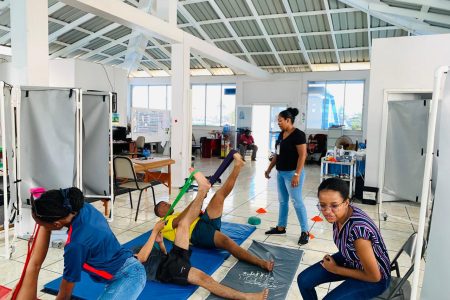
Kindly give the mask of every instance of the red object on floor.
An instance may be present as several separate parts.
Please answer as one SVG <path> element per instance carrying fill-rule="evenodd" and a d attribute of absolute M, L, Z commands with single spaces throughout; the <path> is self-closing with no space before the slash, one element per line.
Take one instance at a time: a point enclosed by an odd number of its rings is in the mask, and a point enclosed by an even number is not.
<path fill-rule="evenodd" d="M 6 295 L 10 293 L 9 292 L 12 290 L 10 289 L 0 285 L 0 300 L 6 299 Z"/>
<path fill-rule="evenodd" d="M 267 213 L 267 211 L 263 208 L 258 208 L 260 209 L 256 210 L 256 212 L 262 214 L 263 213 Z"/>
<path fill-rule="evenodd" d="M 316 215 L 318 216 L 313 216 L 315 217 L 311 218 L 312 221 L 317 222 L 322 222 L 323 220 L 320 216 Z"/>
<path fill-rule="evenodd" d="M 311 240 L 315 238 L 315 236 L 311 233 L 309 233 L 309 237 Z"/>

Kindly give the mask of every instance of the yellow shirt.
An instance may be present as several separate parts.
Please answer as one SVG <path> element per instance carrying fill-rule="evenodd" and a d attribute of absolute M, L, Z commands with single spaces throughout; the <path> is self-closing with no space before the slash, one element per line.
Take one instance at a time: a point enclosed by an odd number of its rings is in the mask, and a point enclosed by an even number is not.
<path fill-rule="evenodd" d="M 162 231 L 163 237 L 173 242 L 175 240 L 176 228 L 174 229 L 172 226 L 173 220 L 178 217 L 181 213 L 175 213 L 173 214 L 168 216 L 166 220 L 167 220 L 167 225 L 165 225 Z M 189 240 L 196 225 L 200 218 L 201 217 L 199 217 L 194 220 L 190 226 L 189 235 Z"/>

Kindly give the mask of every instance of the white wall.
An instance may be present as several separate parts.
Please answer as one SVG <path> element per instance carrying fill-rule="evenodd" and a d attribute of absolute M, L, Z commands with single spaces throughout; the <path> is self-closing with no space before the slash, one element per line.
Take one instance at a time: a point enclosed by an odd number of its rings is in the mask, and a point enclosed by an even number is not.
<path fill-rule="evenodd" d="M 308 81 L 326 80 L 366 80 L 364 98 L 363 121 L 363 132 L 366 127 L 367 106 L 369 79 L 369 70 L 363 71 L 318 72 L 306 73 L 284 74 L 274 74 L 272 80 L 263 81 L 244 76 L 199 76 L 191 77 L 191 84 L 235 83 L 237 88 L 236 97 L 236 105 L 269 104 L 281 104 L 296 107 L 302 112 L 306 113 L 307 93 L 307 85 Z M 154 78 L 134 78 L 130 79 L 130 85 L 147 85 L 170 84 L 170 77 L 156 77 Z M 222 127 L 211 127 L 193 126 L 193 133 L 197 141 L 208 132 L 213 129 L 220 130 Z M 362 132 L 345 131 L 345 133 L 354 139 L 362 140 Z M 304 129 L 305 124 L 301 124 L 299 115 L 296 123 L 297 127 Z M 313 133 L 318 133 L 321 131 L 310 131 Z M 311 133 L 307 131 L 307 134 Z"/>
<path fill-rule="evenodd" d="M 368 144 L 367 153 L 365 185 L 372 186 L 378 186 L 378 173 L 382 112 L 384 93 L 384 89 L 418 89 L 432 91 L 433 85 L 434 72 L 440 65 L 450 65 L 450 34 L 443 35 L 435 35 L 379 39 L 375 39 L 372 46 L 370 81 L 368 105 L 369 114 L 367 120 L 367 142 Z"/>

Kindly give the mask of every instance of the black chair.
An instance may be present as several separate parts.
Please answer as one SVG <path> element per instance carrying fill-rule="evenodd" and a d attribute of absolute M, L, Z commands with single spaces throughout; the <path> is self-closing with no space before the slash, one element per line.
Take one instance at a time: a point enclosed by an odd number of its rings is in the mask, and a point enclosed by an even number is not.
<path fill-rule="evenodd" d="M 200 153 L 201 155 L 201 145 L 199 144 L 197 144 L 196 140 L 193 134 L 192 135 L 192 154 L 195 155 L 197 151 L 197 149 Z"/>
<path fill-rule="evenodd" d="M 391 281 L 389 286 L 387 290 L 381 295 L 375 298 L 380 300 L 401 299 L 409 299 L 411 292 L 411 286 L 408 280 L 409 276 L 413 273 L 414 269 L 414 263 L 416 247 L 417 237 L 417 233 L 413 233 L 404 244 L 395 257 L 392 261 L 390 266 L 391 268 L 391 272 L 395 271 L 396 275 L 391 277 Z M 400 275 L 400 273 L 398 261 L 399 257 L 404 253 L 405 253 L 410 257 L 411 261 L 411 266 L 402 278 Z M 425 251 L 426 247 L 426 243 L 424 240 L 421 256 L 423 258 Z"/>
<path fill-rule="evenodd" d="M 156 205 L 156 201 L 155 194 L 153 186 L 160 184 L 162 183 L 158 181 L 145 182 L 138 180 L 134 169 L 133 164 L 130 158 L 123 156 L 117 156 L 113 158 L 114 175 L 115 187 L 118 189 L 124 189 L 128 190 L 130 200 L 131 208 L 133 208 L 131 191 L 137 190 L 140 192 L 136 212 L 135 221 L 137 220 L 140 204 L 142 193 L 145 189 L 151 188 L 152 192 L 154 205 Z"/>

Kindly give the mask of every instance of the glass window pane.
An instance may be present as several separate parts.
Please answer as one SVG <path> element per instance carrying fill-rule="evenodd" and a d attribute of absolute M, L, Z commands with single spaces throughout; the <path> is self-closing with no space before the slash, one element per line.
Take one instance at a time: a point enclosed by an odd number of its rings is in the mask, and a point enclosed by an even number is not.
<path fill-rule="evenodd" d="M 308 92 L 307 115 L 307 129 L 326 129 L 329 127 L 322 128 L 329 125 L 322 124 L 322 118 L 324 107 L 324 103 L 326 87 L 326 82 L 308 82 Z"/>
<path fill-rule="evenodd" d="M 362 130 L 362 111 L 363 107 L 364 87 L 364 81 L 347 81 L 345 88 L 345 102 L 344 119 L 345 129 L 354 130 Z"/>
<path fill-rule="evenodd" d="M 325 101 L 323 118 L 324 116 L 326 120 L 322 120 L 323 125 L 328 124 L 326 128 L 321 129 L 327 129 L 333 125 L 338 126 L 345 124 L 343 119 L 344 111 L 345 87 L 345 82 L 326 82 L 326 88 Z M 328 113 L 328 119 L 326 117 Z"/>
<path fill-rule="evenodd" d="M 213 126 L 220 126 L 221 108 L 221 97 L 222 93 L 220 85 L 207 85 L 206 88 L 206 125 Z"/>
<path fill-rule="evenodd" d="M 158 109 L 165 110 L 166 108 L 166 86 L 164 85 L 162 86 L 149 86 L 149 108 L 154 109 Z"/>
<path fill-rule="evenodd" d="M 167 110 L 171 110 L 172 106 L 172 89 L 171 85 L 168 85 L 167 88 Z"/>
<path fill-rule="evenodd" d="M 148 86 L 132 86 L 132 107 L 143 108 L 148 108 Z"/>
<path fill-rule="evenodd" d="M 205 96 L 206 98 L 205 91 L 205 85 L 193 85 L 192 88 L 192 124 L 195 125 L 205 125 Z"/>
<path fill-rule="evenodd" d="M 235 108 L 236 98 L 235 94 L 231 95 L 225 95 L 225 89 L 229 89 L 236 88 L 236 87 L 233 83 L 233 85 L 228 84 L 224 84 L 223 86 L 222 84 L 222 111 L 221 126 L 224 126 L 226 124 L 233 126 L 235 125 Z"/>

